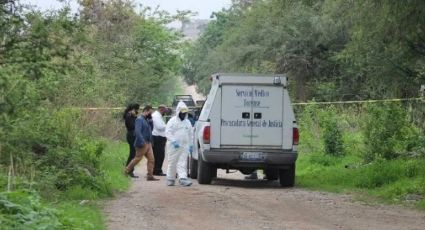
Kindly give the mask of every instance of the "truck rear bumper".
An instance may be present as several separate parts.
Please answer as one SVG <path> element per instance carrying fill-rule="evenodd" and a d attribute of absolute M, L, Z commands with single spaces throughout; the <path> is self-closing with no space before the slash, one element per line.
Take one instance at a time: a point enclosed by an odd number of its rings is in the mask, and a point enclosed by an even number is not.
<path fill-rule="evenodd" d="M 288 150 L 266 150 L 260 149 L 253 151 L 254 150 L 234 149 L 213 149 L 209 150 L 205 150 L 202 155 L 204 160 L 207 162 L 215 164 L 226 164 L 234 166 L 244 166 L 248 167 L 253 166 L 287 166 L 292 164 L 296 162 L 298 155 L 296 151 Z M 258 152 L 262 155 L 261 159 L 245 159 L 242 157 L 244 152 Z"/>

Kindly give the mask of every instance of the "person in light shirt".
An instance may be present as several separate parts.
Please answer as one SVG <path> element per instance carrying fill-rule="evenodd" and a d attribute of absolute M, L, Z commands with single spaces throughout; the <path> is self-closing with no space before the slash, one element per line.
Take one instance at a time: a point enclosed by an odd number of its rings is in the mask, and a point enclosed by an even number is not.
<path fill-rule="evenodd" d="M 152 133 L 153 137 L 153 150 L 155 159 L 154 174 L 155 175 L 160 176 L 164 176 L 167 174 L 164 174 L 162 169 L 163 163 L 165 156 L 165 149 L 166 141 L 167 141 L 165 133 L 166 129 L 166 124 L 163 117 L 166 113 L 168 110 L 166 106 L 164 105 L 160 105 L 156 111 L 152 114 L 153 125 L 153 129 Z"/>

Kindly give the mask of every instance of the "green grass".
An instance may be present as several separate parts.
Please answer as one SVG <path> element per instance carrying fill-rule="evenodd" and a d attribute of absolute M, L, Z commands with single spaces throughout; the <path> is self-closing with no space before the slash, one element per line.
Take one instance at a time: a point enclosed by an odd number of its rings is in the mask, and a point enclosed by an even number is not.
<path fill-rule="evenodd" d="M 80 205 L 79 202 L 66 202 L 62 203 L 56 207 L 59 211 L 59 220 L 63 225 L 65 229 L 69 229 L 100 230 L 106 229 L 104 217 L 101 211 L 97 205 L 93 204 Z"/>
<path fill-rule="evenodd" d="M 335 157 L 317 153 L 315 154 L 300 154 L 297 164 L 297 185 L 316 190 L 324 190 L 334 192 L 356 193 L 360 196 L 367 196 L 375 198 L 380 201 L 388 203 L 397 203 L 412 204 L 419 208 L 425 209 L 425 159 L 400 159 L 388 161 L 383 160 L 377 161 L 367 164 L 362 164 L 361 158 L 351 155 L 343 157 Z"/>
<path fill-rule="evenodd" d="M 296 182 L 298 186 L 316 190 L 322 190 L 355 194 L 360 199 L 367 201 L 376 201 L 394 204 L 404 204 L 425 209 L 425 160 L 423 134 L 406 119 L 407 116 L 402 107 L 395 105 L 374 105 L 363 110 L 359 114 L 359 108 L 349 108 L 308 106 L 300 113 L 299 124 L 301 139 L 299 150 L 299 158 L 297 162 Z M 333 145 L 343 146 L 343 152 L 338 156 L 325 153 L 327 149 L 332 149 Z M 338 121 L 335 126 L 343 137 L 332 139 L 335 129 L 329 129 L 327 121 Z M 394 121 L 398 121 L 398 127 L 394 127 Z"/>
<path fill-rule="evenodd" d="M 105 220 L 102 211 L 97 204 L 97 200 L 113 196 L 115 192 L 125 191 L 129 185 L 129 180 L 123 173 L 123 167 L 128 155 L 128 148 L 127 144 L 120 142 L 109 142 L 107 145 L 105 150 L 101 157 L 100 168 L 103 176 L 99 179 L 101 184 L 104 188 L 96 191 L 85 188 L 82 186 L 75 186 L 62 193 L 60 197 L 65 201 L 54 206 L 59 210 L 60 216 L 60 222 L 68 229 L 81 229 L 100 230 L 105 229 Z M 87 204 L 80 205 L 81 200 L 86 200 Z"/>
<path fill-rule="evenodd" d="M 121 192 L 127 190 L 129 183 L 129 179 L 123 174 L 124 164 L 127 159 L 128 155 L 128 148 L 127 144 L 120 142 L 112 142 L 108 143 L 104 152 L 101 157 L 100 164 L 99 168 L 102 174 L 99 178 L 97 178 L 100 188 L 96 190 L 92 190 L 79 185 L 72 187 L 65 191 L 61 195 L 61 199 L 71 200 L 94 200 L 109 197 L 114 195 L 114 192 Z"/>
<path fill-rule="evenodd" d="M 120 142 L 109 142 L 101 159 L 100 169 L 103 173 L 104 194 L 78 186 L 71 188 L 62 194 L 62 197 L 68 201 L 57 206 L 57 207 L 61 212 L 61 221 L 70 229 L 87 229 L 98 230 L 105 229 L 104 217 L 101 209 L 95 204 L 95 200 L 108 197 L 113 196 L 114 192 L 120 192 L 124 191 L 128 188 L 130 180 L 123 174 L 123 167 L 128 155 L 128 148 L 127 144 Z M 81 200 L 88 200 L 88 204 L 82 205 L 79 204 Z"/>
<path fill-rule="evenodd" d="M 119 142 L 113 142 L 109 143 L 101 163 L 101 169 L 104 171 L 107 182 L 114 191 L 124 191 L 128 189 L 130 179 L 123 174 L 124 165 L 127 159 L 128 155 L 129 148 L 127 143 Z"/>
<path fill-rule="evenodd" d="M 130 180 L 122 173 L 125 161 L 128 155 L 128 148 L 127 144 L 120 142 L 112 142 L 107 144 L 104 152 L 101 156 L 99 168 L 101 172 L 98 176 L 93 178 L 98 181 L 99 188 L 95 189 L 86 187 L 82 184 L 71 187 L 64 191 L 59 191 L 53 188 L 47 197 L 41 197 L 37 191 L 28 191 L 24 188 L 9 193 L 5 192 L 0 193 L 0 224 L 3 229 L 84 229 L 97 230 L 105 229 L 104 217 L 101 209 L 97 204 L 101 199 L 113 196 L 114 192 L 124 191 L 128 188 Z M 4 187 L 7 179 L 6 175 L 0 173 L 0 182 Z"/>

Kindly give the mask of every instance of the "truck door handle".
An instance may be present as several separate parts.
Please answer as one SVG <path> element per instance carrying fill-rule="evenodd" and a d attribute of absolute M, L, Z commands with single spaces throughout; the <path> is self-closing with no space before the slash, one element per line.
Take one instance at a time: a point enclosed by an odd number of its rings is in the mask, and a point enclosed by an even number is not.
<path fill-rule="evenodd" d="M 254 119 L 261 119 L 262 117 L 262 113 L 254 113 Z"/>
<path fill-rule="evenodd" d="M 250 117 L 250 113 L 248 112 L 243 112 L 242 114 L 242 118 L 245 119 L 249 119 Z"/>

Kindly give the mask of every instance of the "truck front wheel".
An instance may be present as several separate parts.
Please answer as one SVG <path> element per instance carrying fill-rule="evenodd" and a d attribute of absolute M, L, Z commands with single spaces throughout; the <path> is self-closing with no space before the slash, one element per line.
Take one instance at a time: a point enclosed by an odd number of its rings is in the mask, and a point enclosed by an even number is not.
<path fill-rule="evenodd" d="M 199 184 L 210 184 L 212 180 L 212 169 L 211 165 L 203 160 L 202 155 L 200 152 L 198 155 L 198 173 L 197 177 Z"/>
<path fill-rule="evenodd" d="M 291 165 L 290 166 L 288 169 L 279 169 L 279 177 L 280 185 L 283 187 L 293 187 L 295 183 L 295 168 L 296 170 L 295 163 Z"/>

